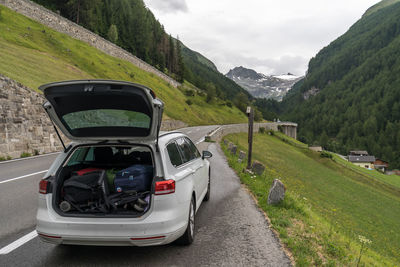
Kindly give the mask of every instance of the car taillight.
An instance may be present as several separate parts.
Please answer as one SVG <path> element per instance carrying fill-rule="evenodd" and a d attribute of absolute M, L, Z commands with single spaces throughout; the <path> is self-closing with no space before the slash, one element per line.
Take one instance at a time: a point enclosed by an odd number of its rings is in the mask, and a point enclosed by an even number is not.
<path fill-rule="evenodd" d="M 175 181 L 173 180 L 167 180 L 165 181 L 159 181 L 155 183 L 155 195 L 161 195 L 170 194 L 175 192 Z"/>
<path fill-rule="evenodd" d="M 42 194 L 47 194 L 48 192 L 48 190 L 50 183 L 48 180 L 41 180 L 39 184 L 39 193 Z"/>

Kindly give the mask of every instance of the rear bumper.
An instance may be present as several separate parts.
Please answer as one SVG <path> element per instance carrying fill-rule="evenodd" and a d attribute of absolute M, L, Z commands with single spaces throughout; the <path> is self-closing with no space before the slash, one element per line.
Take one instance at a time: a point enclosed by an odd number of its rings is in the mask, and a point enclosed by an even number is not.
<path fill-rule="evenodd" d="M 137 218 L 87 218 L 63 217 L 56 213 L 51 207 L 51 194 L 39 198 L 39 202 L 37 216 L 37 232 L 42 240 L 48 242 L 58 244 L 93 245 L 116 246 L 142 246 L 161 245 L 171 243 L 183 234 L 187 226 L 188 211 L 189 203 L 179 203 L 175 200 L 173 195 L 160 196 L 153 200 L 152 208 L 143 217 Z"/>
<path fill-rule="evenodd" d="M 91 236 L 85 235 L 86 236 L 72 235 L 54 236 L 44 233 L 38 231 L 39 237 L 42 241 L 55 244 L 81 245 L 96 246 L 149 246 L 162 245 L 170 243 L 174 241 L 180 237 L 185 231 L 186 227 L 182 228 L 173 233 L 166 234 L 159 236 L 143 236 L 139 238 L 118 237 L 112 236 L 114 237 Z"/>

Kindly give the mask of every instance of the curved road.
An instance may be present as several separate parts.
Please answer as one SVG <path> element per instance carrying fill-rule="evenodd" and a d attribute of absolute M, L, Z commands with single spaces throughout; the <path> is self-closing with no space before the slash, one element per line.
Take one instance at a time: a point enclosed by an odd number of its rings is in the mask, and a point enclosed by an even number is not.
<path fill-rule="evenodd" d="M 134 265 L 157 266 L 269 266 L 290 266 L 290 261 L 284 253 L 254 201 L 241 185 L 238 177 L 228 166 L 221 150 L 217 144 L 200 143 L 206 134 L 216 128 L 216 126 L 204 126 L 180 129 L 197 142 L 200 149 L 209 149 L 214 155 L 210 160 L 212 168 L 211 197 L 210 202 L 204 202 L 196 215 L 196 234 L 195 241 L 191 246 L 185 247 L 172 244 L 166 246 L 150 247 L 103 247 L 81 246 L 56 246 L 42 242 L 36 237 L 8 253 L 0 256 L 0 266 L 130 266 Z M 40 157 L 0 164 L 0 250 L 11 243 L 29 233 L 35 229 L 35 219 L 38 185 L 43 173 L 24 177 L 25 175 L 39 172 L 47 169 L 56 155 L 52 154 Z M 7 181 L 12 178 L 20 178 L 15 180 Z"/>

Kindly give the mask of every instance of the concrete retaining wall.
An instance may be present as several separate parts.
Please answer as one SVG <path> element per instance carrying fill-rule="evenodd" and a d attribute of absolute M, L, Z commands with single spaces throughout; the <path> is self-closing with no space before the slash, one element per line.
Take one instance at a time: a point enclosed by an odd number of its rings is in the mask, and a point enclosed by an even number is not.
<path fill-rule="evenodd" d="M 248 124 L 234 124 L 230 125 L 225 125 L 220 127 L 220 128 L 210 135 L 211 140 L 215 141 L 219 141 L 221 140 L 223 136 L 234 133 L 247 132 L 248 132 Z M 254 123 L 253 130 L 254 132 L 258 132 L 260 127 L 263 127 L 267 129 L 265 130 L 269 130 L 278 131 L 278 127 L 279 123 L 272 122 L 270 123 Z"/>

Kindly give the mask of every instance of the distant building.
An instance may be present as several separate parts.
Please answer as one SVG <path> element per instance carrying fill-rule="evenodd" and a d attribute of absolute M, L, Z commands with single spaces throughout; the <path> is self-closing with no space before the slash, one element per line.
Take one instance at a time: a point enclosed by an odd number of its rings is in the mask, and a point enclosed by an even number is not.
<path fill-rule="evenodd" d="M 310 146 L 309 149 L 316 152 L 322 152 L 323 150 L 324 149 L 320 146 Z"/>
<path fill-rule="evenodd" d="M 358 166 L 369 169 L 374 169 L 374 164 L 376 160 L 377 159 L 373 156 L 368 155 L 368 152 L 366 151 L 350 151 L 349 155 L 348 156 L 348 161 Z"/>
<path fill-rule="evenodd" d="M 380 170 L 383 172 L 385 172 L 387 169 L 389 165 L 389 163 L 385 161 L 378 159 L 376 159 L 374 163 L 374 167 L 375 169 Z"/>

